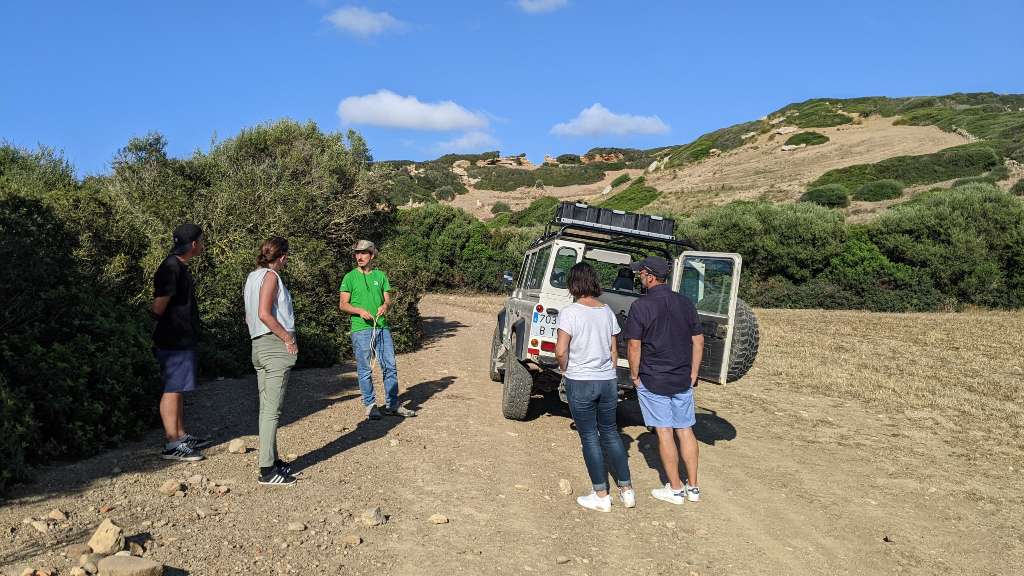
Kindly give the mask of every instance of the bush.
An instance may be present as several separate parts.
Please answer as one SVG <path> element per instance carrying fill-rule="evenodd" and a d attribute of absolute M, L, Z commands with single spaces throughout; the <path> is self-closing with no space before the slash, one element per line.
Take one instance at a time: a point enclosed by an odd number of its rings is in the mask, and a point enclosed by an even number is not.
<path fill-rule="evenodd" d="M 832 127 L 851 123 L 853 119 L 849 116 L 836 111 L 831 103 L 823 100 L 809 100 L 805 102 L 784 108 L 781 113 L 786 115 L 786 123 L 802 128 L 821 128 Z"/>
<path fill-rule="evenodd" d="M 575 154 L 563 154 L 556 157 L 556 161 L 560 164 L 580 164 L 581 160 L 580 156 Z"/>
<path fill-rule="evenodd" d="M 696 140 L 688 144 L 674 148 L 671 152 L 667 166 L 679 166 L 698 161 L 706 157 L 713 148 L 723 151 L 734 149 L 740 146 L 744 143 L 743 135 L 750 132 L 758 132 L 765 128 L 766 124 L 760 121 L 753 121 L 732 126 L 702 135 Z"/>
<path fill-rule="evenodd" d="M 472 177 L 481 179 L 475 184 L 476 189 L 502 191 L 512 191 L 522 187 L 534 187 L 539 180 L 546 186 L 558 187 L 579 184 L 588 184 L 598 182 L 604 178 L 604 171 L 600 168 L 590 165 L 568 165 L 566 166 L 541 166 L 532 170 L 496 166 L 476 167 L 470 167 L 468 173 Z"/>
<path fill-rule="evenodd" d="M 822 134 L 815 132 L 802 132 L 793 135 L 785 141 L 785 145 L 805 145 L 810 146 L 823 144 L 829 141 L 828 137 Z"/>
<path fill-rule="evenodd" d="M 444 186 L 440 187 L 434 192 L 434 196 L 437 200 L 448 201 L 455 199 L 455 192 L 453 188 L 449 185 Z"/>
<path fill-rule="evenodd" d="M 499 214 L 512 211 L 511 210 L 510 206 L 506 203 L 502 201 L 497 201 L 491 208 L 491 214 Z"/>
<path fill-rule="evenodd" d="M 39 179 L 34 189 L 22 188 L 18 192 L 0 191 L 0 256 L 6 264 L 0 271 L 0 285 L 4 286 L 5 306 L 0 309 L 0 325 L 5 327 L 0 346 L 0 456 L 6 464 L 0 474 L 0 491 L 8 482 L 26 477 L 26 464 L 95 453 L 99 449 L 132 438 L 154 422 L 160 387 L 151 354 L 146 316 L 124 301 L 124 293 L 108 290 L 98 278 L 84 274 L 75 254 L 81 246 L 79 237 L 60 220 L 56 212 L 45 203 L 45 187 L 54 184 Z"/>
<path fill-rule="evenodd" d="M 889 179 L 871 182 L 863 185 L 856 190 L 853 195 L 853 200 L 868 201 L 872 202 L 898 198 L 902 195 L 903 190 L 903 186 L 901 182 Z"/>
<path fill-rule="evenodd" d="M 556 198 L 548 196 L 544 196 L 535 200 L 526 208 L 511 213 L 507 223 L 512 226 L 521 227 L 529 227 L 542 225 L 546 224 L 552 220 L 556 209 L 560 201 Z"/>
<path fill-rule="evenodd" d="M 639 177 L 628 187 L 624 190 L 599 203 L 599 207 L 630 212 L 635 212 L 645 207 L 655 200 L 660 196 L 660 192 L 655 188 L 645 185 L 645 181 L 644 177 Z"/>
<path fill-rule="evenodd" d="M 1024 196 L 1024 177 L 1015 183 L 1009 190 L 1010 193 L 1019 196 Z"/>
<path fill-rule="evenodd" d="M 1002 163 L 1001 158 L 990 145 L 983 141 L 945 149 L 932 154 L 894 157 L 872 164 L 861 164 L 830 170 L 809 185 L 814 188 L 829 184 L 840 184 L 851 190 L 873 181 L 889 179 L 898 180 L 906 185 L 927 184 L 960 177 L 980 175 Z"/>
<path fill-rule="evenodd" d="M 614 188 L 629 181 L 631 179 L 629 174 L 622 174 L 617 177 L 611 182 L 611 186 Z"/>
<path fill-rule="evenodd" d="M 802 202 L 810 202 L 830 208 L 841 208 L 849 205 L 849 198 L 847 190 L 844 186 L 836 184 L 830 184 L 813 188 L 804 193 L 799 200 Z"/>
<path fill-rule="evenodd" d="M 1000 308 L 1015 308 L 1024 305 L 1024 201 L 987 184 L 970 184 L 954 189 L 919 195 L 913 202 L 897 206 L 885 213 L 868 228 L 869 237 L 891 261 L 925 271 L 937 289 L 956 304 L 972 304 Z"/>

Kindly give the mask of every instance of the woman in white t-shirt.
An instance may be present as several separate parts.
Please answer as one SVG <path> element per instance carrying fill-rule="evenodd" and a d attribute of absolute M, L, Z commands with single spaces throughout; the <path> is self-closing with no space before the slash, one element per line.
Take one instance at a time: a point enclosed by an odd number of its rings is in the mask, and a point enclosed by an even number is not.
<path fill-rule="evenodd" d="M 618 484 L 620 499 L 627 508 L 635 507 L 635 500 L 626 453 L 616 424 L 616 410 L 618 401 L 616 368 L 617 348 L 615 336 L 620 330 L 615 316 L 609 307 L 596 299 L 601 293 L 600 283 L 596 272 L 588 263 L 578 263 L 568 273 L 568 289 L 575 301 L 558 313 L 556 356 L 564 377 L 569 406 L 581 440 L 584 460 L 594 488 L 591 494 L 577 498 L 578 503 L 585 508 L 606 512 L 610 511 L 612 502 L 608 489 L 606 460 Z"/>

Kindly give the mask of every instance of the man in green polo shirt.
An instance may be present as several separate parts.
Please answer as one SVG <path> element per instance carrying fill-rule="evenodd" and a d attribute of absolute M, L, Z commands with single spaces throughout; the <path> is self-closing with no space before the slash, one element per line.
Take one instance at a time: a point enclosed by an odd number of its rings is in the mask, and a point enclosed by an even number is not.
<path fill-rule="evenodd" d="M 394 346 L 386 316 L 391 304 L 389 279 L 385 273 L 372 267 L 372 263 L 378 252 L 372 241 L 360 240 L 352 246 L 355 255 L 356 267 L 345 275 L 340 285 L 339 309 L 350 316 L 352 349 L 356 359 L 359 385 L 362 395 L 367 418 L 375 420 L 381 417 L 377 407 L 372 376 L 372 356 L 376 356 L 382 370 L 386 400 L 383 413 L 387 415 L 406 417 L 416 416 L 416 412 L 398 405 L 398 385 Z"/>

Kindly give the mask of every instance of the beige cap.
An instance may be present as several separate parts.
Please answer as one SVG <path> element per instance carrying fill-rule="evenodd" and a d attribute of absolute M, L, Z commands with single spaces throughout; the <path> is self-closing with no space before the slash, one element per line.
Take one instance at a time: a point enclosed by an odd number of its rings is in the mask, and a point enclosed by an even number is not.
<path fill-rule="evenodd" d="M 354 252 L 367 251 L 374 255 L 376 255 L 378 251 L 375 245 L 372 241 L 366 240 L 359 240 L 351 246 Z"/>

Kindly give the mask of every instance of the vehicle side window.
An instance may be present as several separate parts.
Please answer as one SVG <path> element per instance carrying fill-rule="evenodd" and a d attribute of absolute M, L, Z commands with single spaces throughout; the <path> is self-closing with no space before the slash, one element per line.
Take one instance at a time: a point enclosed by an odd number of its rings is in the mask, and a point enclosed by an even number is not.
<path fill-rule="evenodd" d="M 568 247 L 562 247 L 557 251 L 549 281 L 550 285 L 555 288 L 564 289 L 567 287 L 568 275 L 569 269 L 576 264 L 577 258 L 577 252 L 574 248 Z"/>
<path fill-rule="evenodd" d="M 536 258 L 529 273 L 529 278 L 525 287 L 528 289 L 539 289 L 541 285 L 546 268 L 549 260 L 551 249 L 550 245 L 536 253 Z"/>

